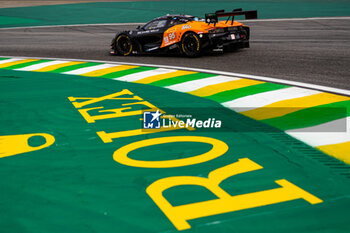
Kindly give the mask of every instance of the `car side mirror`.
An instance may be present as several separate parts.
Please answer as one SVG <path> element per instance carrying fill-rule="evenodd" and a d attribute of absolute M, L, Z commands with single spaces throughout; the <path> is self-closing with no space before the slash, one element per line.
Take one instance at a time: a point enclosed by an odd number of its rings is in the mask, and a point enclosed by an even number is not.
<path fill-rule="evenodd" d="M 138 30 L 142 28 L 141 27 L 140 25 L 138 26 L 137 27 Z"/>

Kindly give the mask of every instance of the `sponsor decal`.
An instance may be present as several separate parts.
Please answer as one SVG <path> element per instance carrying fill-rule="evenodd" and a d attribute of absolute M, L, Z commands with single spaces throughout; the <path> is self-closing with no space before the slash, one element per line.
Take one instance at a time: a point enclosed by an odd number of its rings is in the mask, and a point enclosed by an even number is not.
<path fill-rule="evenodd" d="M 148 51 L 152 51 L 158 49 L 160 47 L 154 47 L 152 48 L 146 50 Z"/>
<path fill-rule="evenodd" d="M 158 29 L 154 29 L 152 30 L 142 31 L 138 31 L 137 33 L 138 35 L 142 34 L 155 33 L 161 31 Z"/>
<path fill-rule="evenodd" d="M 168 33 L 168 35 L 164 36 L 163 42 L 164 40 L 164 46 L 167 46 L 172 44 L 176 42 L 175 37 L 176 39 L 176 35 L 175 31 L 171 31 L 173 32 Z"/>

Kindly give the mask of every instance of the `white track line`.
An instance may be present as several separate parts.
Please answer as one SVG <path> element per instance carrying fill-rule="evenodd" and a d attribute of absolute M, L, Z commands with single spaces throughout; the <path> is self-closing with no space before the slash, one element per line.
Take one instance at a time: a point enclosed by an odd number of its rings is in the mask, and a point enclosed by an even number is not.
<path fill-rule="evenodd" d="M 52 65 L 55 65 L 67 63 L 70 61 L 61 61 L 57 60 L 59 61 L 50 61 L 38 64 L 36 64 L 25 67 L 17 69 L 14 70 L 25 71 L 32 71 L 44 68 Z"/>
<path fill-rule="evenodd" d="M 152 70 L 131 74 L 124 76 L 116 78 L 113 79 L 115 80 L 131 82 L 143 79 L 149 77 L 164 74 L 175 72 L 177 70 L 169 69 L 160 68 L 158 69 Z"/>
<path fill-rule="evenodd" d="M 95 71 L 103 69 L 115 67 L 120 66 L 120 64 L 116 65 L 117 64 L 99 64 L 101 65 L 97 65 L 89 67 L 82 68 L 70 71 L 68 71 L 61 74 L 65 74 L 78 75 L 84 74 Z"/>
<path fill-rule="evenodd" d="M 238 112 L 241 112 L 254 109 L 261 107 L 280 101 L 298 98 L 313 95 L 320 93 L 319 91 L 311 90 L 306 89 L 297 87 L 291 87 L 283 89 L 277 90 L 256 94 L 240 98 L 230 101 L 222 103 L 223 106 L 233 109 Z"/>
<path fill-rule="evenodd" d="M 82 24 L 62 25 L 58 25 L 38 26 L 18 27 L 14 27 L 0 28 L 0 30 L 13 29 L 25 29 L 46 28 L 67 27 L 72 27 L 93 26 L 116 26 L 141 25 L 145 24 L 145 22 L 142 22 L 138 23 L 112 23 Z M 238 19 L 239 22 L 268 22 L 289 21 L 298 21 L 319 20 L 349 20 L 350 18 L 350 17 L 346 16 L 341 16 L 339 17 L 319 17 L 299 18 L 286 18 L 266 19 L 246 20 L 240 20 Z"/>
<path fill-rule="evenodd" d="M 1 60 L 0 63 L 1 64 L 9 63 L 12 62 L 24 60 L 26 58 L 13 58 L 11 59 Z"/>
<path fill-rule="evenodd" d="M 229 72 L 214 70 L 194 68 L 182 67 L 175 66 L 159 65 L 138 63 L 116 62 L 107 61 L 99 60 L 75 59 L 50 58 L 38 57 L 29 57 L 7 56 L 0 56 L 6 58 L 27 59 L 31 58 L 32 59 L 44 59 L 55 60 L 78 61 L 104 63 L 123 65 L 143 66 L 179 70 L 184 70 L 198 72 L 209 73 L 218 75 L 222 75 L 236 77 L 251 79 L 256 80 L 269 82 L 301 87 L 318 90 L 333 93 L 350 96 L 350 91 L 348 90 L 318 85 L 308 83 L 300 82 L 268 77 L 253 75 L 244 74 Z"/>
<path fill-rule="evenodd" d="M 236 80 L 238 80 L 241 78 L 236 78 L 227 76 L 223 76 L 219 75 L 219 76 L 210 77 L 197 80 L 190 81 L 182 83 L 169 86 L 166 87 L 166 88 L 177 91 L 182 92 L 189 92 L 200 89 L 201 88 L 212 85 L 223 83 Z"/>
<path fill-rule="evenodd" d="M 286 133 L 314 147 L 336 144 L 350 141 L 350 117 L 340 119 L 315 126 L 305 128 L 286 131 Z M 289 88 L 257 94 L 224 103 L 223 106 L 230 107 L 234 106 L 255 108 L 259 106 L 265 106 L 271 103 L 283 100 L 298 98 L 315 94 L 320 93 L 319 91 L 305 89 L 296 87 L 289 87 Z M 253 79 L 267 81 L 276 80 L 277 83 L 290 84 L 291 82 L 286 80 L 281 80 L 265 77 L 232 73 L 201 69 L 194 69 L 182 67 L 161 66 L 145 64 L 110 62 L 107 64 L 96 65 L 93 72 L 98 67 L 108 68 L 124 64 L 140 66 L 159 67 L 165 67 L 163 68 L 159 68 L 153 71 L 148 71 L 137 73 L 153 73 L 151 76 L 159 74 L 160 69 L 164 73 L 173 72 L 177 69 L 188 70 L 199 72 L 222 74 L 247 78 L 252 77 Z M 298 84 L 299 86 L 310 87 L 321 90 L 343 94 L 350 95 L 350 91 L 304 83 L 298 82 L 293 82 Z M 0 56 L 1 57 L 9 58 L 12 57 L 11 59 L 0 61 L 0 64 L 14 61 L 18 61 L 30 58 L 28 57 Z M 345 132 L 321 132 L 319 131 L 333 130 L 338 128 L 347 123 L 346 130 Z M 134 74 L 115 79 L 117 80 L 136 81 L 133 77 L 138 74 Z M 63 59 L 63 61 L 75 61 L 98 62 L 105 62 L 107 61 L 102 61 L 78 59 Z M 205 78 L 213 80 L 216 78 L 218 79 L 225 78 L 238 79 L 235 77 L 228 77 L 216 76 L 218 77 Z M 178 85 L 173 85 L 173 89 L 184 90 Z M 79 74 L 84 69 L 84 73 L 91 71 L 81 67 Z M 59 58 L 31 58 L 34 59 L 47 59 L 54 60 Z M 138 76 L 137 80 L 150 76 L 141 75 Z M 71 71 L 66 73 L 74 74 Z M 201 86 L 200 81 L 197 86 Z M 158 72 L 153 72 L 157 70 Z"/>
<path fill-rule="evenodd" d="M 350 141 L 350 117 L 348 117 L 329 122 L 315 126 L 299 129 L 290 130 L 286 131 L 287 134 L 300 140 L 314 147 L 318 147 L 319 146 L 336 144 Z M 344 130 L 344 132 L 334 132 L 335 130 L 334 129 L 339 129 L 341 126 Z M 333 130 L 333 132 L 329 132 L 332 131 Z"/>

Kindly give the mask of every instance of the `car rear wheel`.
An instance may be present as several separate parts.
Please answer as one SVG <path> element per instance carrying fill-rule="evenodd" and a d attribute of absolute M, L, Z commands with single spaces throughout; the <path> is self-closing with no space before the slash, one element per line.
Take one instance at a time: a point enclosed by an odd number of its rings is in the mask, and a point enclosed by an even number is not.
<path fill-rule="evenodd" d="M 198 35 L 192 32 L 187 32 L 183 37 L 181 41 L 181 47 L 182 51 L 186 56 L 191 57 L 196 57 L 200 56 L 201 52 L 201 44 Z"/>
<path fill-rule="evenodd" d="M 133 49 L 133 46 L 131 40 L 129 36 L 124 34 L 120 34 L 122 35 L 117 36 L 115 40 L 115 49 L 116 53 L 123 56 L 127 56 L 130 55 Z"/>

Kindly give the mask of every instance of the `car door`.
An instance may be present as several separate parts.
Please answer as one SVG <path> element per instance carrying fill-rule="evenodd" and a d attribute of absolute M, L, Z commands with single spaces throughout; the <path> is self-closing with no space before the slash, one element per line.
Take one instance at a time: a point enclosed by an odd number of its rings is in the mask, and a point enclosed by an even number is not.
<path fill-rule="evenodd" d="M 141 28 L 137 33 L 137 37 L 139 42 L 143 47 L 145 51 L 151 51 L 152 49 L 156 49 L 160 47 L 162 43 L 163 38 L 163 34 L 167 27 L 168 21 L 167 19 L 157 19 L 148 23 Z"/>
<path fill-rule="evenodd" d="M 161 46 L 162 48 L 176 43 L 179 41 L 180 35 L 180 34 L 183 28 L 181 28 L 181 30 L 178 30 L 177 25 L 185 25 L 189 20 L 186 18 L 177 16 L 173 16 L 169 21 L 168 27 L 167 28 L 164 33 L 163 38 L 163 42 Z"/>

